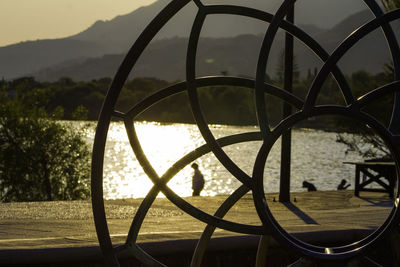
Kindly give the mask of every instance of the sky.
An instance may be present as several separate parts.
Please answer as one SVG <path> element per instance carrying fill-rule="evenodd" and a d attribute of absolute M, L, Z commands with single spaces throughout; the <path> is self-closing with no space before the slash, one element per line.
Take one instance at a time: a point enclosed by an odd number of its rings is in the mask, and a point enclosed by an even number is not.
<path fill-rule="evenodd" d="M 129 13 L 141 6 L 147 6 L 157 0 L 0 0 L 0 47 L 23 41 L 42 39 L 50 39 L 70 36 L 80 32 L 86 29 L 98 20 L 109 20 L 117 16 Z"/>

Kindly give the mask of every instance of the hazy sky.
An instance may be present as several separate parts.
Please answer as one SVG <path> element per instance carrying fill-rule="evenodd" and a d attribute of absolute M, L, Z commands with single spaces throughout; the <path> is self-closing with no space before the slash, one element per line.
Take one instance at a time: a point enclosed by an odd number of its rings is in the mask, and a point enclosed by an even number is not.
<path fill-rule="evenodd" d="M 127 14 L 141 6 L 149 5 L 156 0 L 0 0 L 0 46 L 16 43 L 21 41 L 52 38 L 66 37 L 77 33 L 87 28 L 98 20 L 109 20 L 118 15 Z"/>

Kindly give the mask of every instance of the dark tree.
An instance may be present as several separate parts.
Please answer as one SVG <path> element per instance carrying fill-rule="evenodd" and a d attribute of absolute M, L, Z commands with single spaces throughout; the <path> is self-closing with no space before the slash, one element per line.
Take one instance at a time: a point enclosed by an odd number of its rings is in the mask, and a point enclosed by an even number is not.
<path fill-rule="evenodd" d="M 42 101 L 43 93 L 40 99 L 30 93 L 23 96 L 10 94 L 3 86 L 0 93 L 0 202 L 19 201 L 62 200 L 84 199 L 89 197 L 90 191 L 89 187 L 90 167 L 90 154 L 87 144 L 80 134 L 84 129 L 74 129 L 67 123 L 56 121 L 62 114 L 62 109 L 58 109 L 53 113 L 49 114 L 37 103 Z"/>

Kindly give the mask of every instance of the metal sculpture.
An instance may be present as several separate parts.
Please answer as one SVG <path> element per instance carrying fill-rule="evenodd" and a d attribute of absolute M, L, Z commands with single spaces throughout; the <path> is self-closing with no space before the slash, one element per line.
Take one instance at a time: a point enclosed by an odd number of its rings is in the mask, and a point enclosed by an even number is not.
<path fill-rule="evenodd" d="M 400 49 L 389 23 L 400 18 L 400 9 L 384 13 L 374 0 L 363 0 L 376 17 L 354 31 L 329 55 L 315 40 L 288 20 L 283 19 L 294 6 L 295 0 L 285 0 L 275 14 L 270 13 L 247 7 L 228 5 L 204 5 L 201 0 L 173 0 L 158 14 L 144 30 L 127 54 L 112 82 L 101 111 L 95 137 L 92 164 L 92 200 L 94 217 L 99 243 L 108 265 L 119 266 L 116 254 L 126 251 L 147 265 L 160 266 L 163 265 L 138 247 L 136 241 L 142 223 L 148 210 L 160 191 L 173 203 L 185 212 L 207 224 L 192 258 L 192 266 L 199 266 L 210 238 L 216 227 L 239 233 L 260 235 L 262 240 L 261 244 L 266 244 L 271 235 L 280 242 L 293 248 L 309 257 L 324 260 L 344 260 L 364 252 L 370 246 L 382 238 L 399 221 L 398 193 L 394 196 L 396 201 L 390 214 L 384 223 L 375 231 L 367 237 L 355 243 L 339 247 L 329 248 L 310 245 L 295 238 L 286 232 L 275 219 L 268 206 L 263 187 L 263 172 L 268 154 L 273 144 L 284 132 L 295 124 L 310 117 L 331 114 L 347 116 L 362 122 L 374 129 L 390 148 L 395 162 L 398 178 L 400 158 Z M 186 81 L 170 86 L 151 95 L 124 113 L 116 110 L 115 106 L 120 92 L 131 70 L 149 43 L 157 33 L 173 17 L 190 2 L 194 2 L 198 9 L 190 34 L 186 60 Z M 125 244 L 119 247 L 114 247 L 111 241 L 105 214 L 102 183 L 105 146 L 109 125 L 113 116 L 124 121 L 129 140 L 137 159 L 154 185 L 143 201 L 134 218 Z M 196 55 L 200 32 L 206 17 L 225 14 L 243 16 L 269 23 L 260 51 L 255 80 L 236 77 L 196 77 Z M 149 107 L 161 100 L 172 95 L 187 92 L 192 110 L 199 129 L 206 143 L 179 160 L 160 177 L 152 167 L 142 149 L 134 127 L 135 118 Z M 213 216 L 196 208 L 178 196 L 167 186 L 167 182 L 184 167 L 201 156 L 211 151 L 229 172 L 240 181 L 243 185 L 230 195 Z M 203 115 L 198 98 L 197 89 L 201 87 L 223 85 L 238 86 L 254 90 L 258 122 L 260 131 L 238 134 L 216 139 L 211 132 Z M 395 69 L 395 81 L 374 90 L 355 100 L 349 85 L 336 63 L 349 49 L 364 37 L 377 28 L 381 28 L 385 34 L 393 60 Z M 291 93 L 265 82 L 266 67 L 273 41 L 278 29 L 282 29 L 303 43 L 319 57 L 323 64 L 312 84 L 304 101 Z M 262 144 L 258 152 L 251 177 L 239 168 L 222 149 L 223 146 L 262 139 Z M 250 191 L 253 195 L 256 209 L 263 225 L 257 226 L 235 223 L 222 218 L 242 196 Z M 388 94 L 396 94 L 390 125 L 386 127 L 375 118 L 362 111 L 363 107 Z M 324 82 L 329 74 L 333 74 L 341 90 L 346 104 L 342 106 L 334 105 L 316 106 L 316 100 Z M 266 110 L 265 96 L 272 95 L 281 99 L 295 108 L 297 111 L 283 119 L 275 128 L 271 129 Z"/>

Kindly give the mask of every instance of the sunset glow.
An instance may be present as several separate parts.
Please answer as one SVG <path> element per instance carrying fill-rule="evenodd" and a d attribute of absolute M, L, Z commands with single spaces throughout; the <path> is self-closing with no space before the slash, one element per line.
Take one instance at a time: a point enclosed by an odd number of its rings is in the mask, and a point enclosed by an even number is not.
<path fill-rule="evenodd" d="M 99 20 L 110 20 L 117 16 L 129 13 L 142 6 L 149 5 L 156 0 L 143 0 L 139 1 L 121 0 L 114 1 L 100 0 L 84 0 L 80 1 L 68 0 L 34 0 L 2 0 L 0 4 L 0 33 L 2 37 L 0 40 L 0 47 L 24 41 L 42 39 L 50 39 L 66 37 L 76 34 L 86 29 Z"/>

